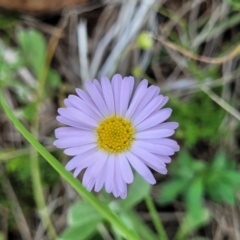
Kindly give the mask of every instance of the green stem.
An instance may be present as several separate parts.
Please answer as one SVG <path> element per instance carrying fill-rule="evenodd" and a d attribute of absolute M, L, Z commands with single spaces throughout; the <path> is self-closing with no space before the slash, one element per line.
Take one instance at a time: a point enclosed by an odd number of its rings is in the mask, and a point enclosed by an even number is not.
<path fill-rule="evenodd" d="M 174 238 L 176 240 L 185 240 L 186 239 L 186 235 L 182 228 L 180 227 L 182 226 L 180 226 Z"/>
<path fill-rule="evenodd" d="M 160 218 L 153 202 L 152 198 L 148 195 L 145 197 L 145 201 L 148 209 L 152 218 L 153 223 L 156 229 L 159 236 L 159 239 L 164 240 L 168 240 L 168 237 L 165 230 Z"/>
<path fill-rule="evenodd" d="M 31 157 L 31 169 L 33 189 L 34 198 L 42 223 L 46 230 L 49 239 L 57 239 L 57 235 L 51 220 L 45 201 L 43 188 L 42 183 L 40 170 L 39 163 L 39 154 L 31 144 L 30 159 Z M 50 64 L 50 61 L 47 61 L 47 57 L 46 60 L 39 75 L 39 85 L 36 92 L 36 96 L 37 96 L 35 104 L 35 111 L 32 113 L 33 115 L 31 123 L 32 128 L 31 132 L 34 138 L 37 139 L 39 138 L 39 114 L 42 101 L 44 94 L 44 89 L 45 85 Z"/>
<path fill-rule="evenodd" d="M 47 207 L 45 203 L 44 195 L 43 190 L 41 178 L 39 164 L 39 159 L 38 152 L 32 147 L 30 152 L 31 164 L 31 170 L 33 189 L 34 199 L 40 216 L 42 223 L 46 230 L 49 239 L 57 239 L 57 235 L 55 231 L 55 230 L 50 218 Z"/>
<path fill-rule="evenodd" d="M 129 240 L 140 240 L 136 233 L 131 230 L 115 215 L 111 211 L 106 205 L 95 197 L 92 193 L 87 191 L 81 184 L 77 179 L 73 178 L 72 174 L 65 170 L 61 163 L 39 143 L 14 115 L 9 107 L 6 102 L 3 96 L 3 92 L 0 92 L 0 103 L 4 111 L 8 117 L 19 131 L 32 145 L 48 162 L 75 190 L 86 200 L 108 221 L 117 228 L 121 231 L 125 238 Z"/>
<path fill-rule="evenodd" d="M 173 239 L 176 240 L 183 240 L 187 239 L 188 234 L 192 232 L 193 232 L 193 228 L 192 230 L 190 226 L 189 227 L 189 223 L 186 218 L 186 217 L 182 219 L 179 227 Z"/>

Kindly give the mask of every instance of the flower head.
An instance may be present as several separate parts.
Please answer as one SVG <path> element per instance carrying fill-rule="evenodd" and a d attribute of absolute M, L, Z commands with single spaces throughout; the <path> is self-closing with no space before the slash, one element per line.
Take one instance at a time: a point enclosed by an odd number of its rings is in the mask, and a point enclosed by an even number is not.
<path fill-rule="evenodd" d="M 148 80 L 142 80 L 134 92 L 134 78 L 130 76 L 122 78 L 119 74 L 113 76 L 111 83 L 107 77 L 102 77 L 100 82 L 96 80 L 86 83 L 86 92 L 80 89 L 76 89 L 78 96 L 70 95 L 64 102 L 67 108 L 59 108 L 57 120 L 62 123 L 68 125 L 67 127 L 61 127 L 55 130 L 56 139 L 54 143 L 56 147 L 65 149 L 64 153 L 70 156 L 75 156 L 66 164 L 66 169 L 70 171 L 74 170 L 73 174 L 75 178 L 83 169 L 86 169 L 83 178 L 83 185 L 90 191 L 93 189 L 98 192 L 105 186 L 107 192 L 112 192 L 115 197 L 125 198 L 127 195 L 127 185 L 133 182 L 134 178 L 132 168 L 134 168 L 145 180 L 151 184 L 156 182 L 149 167 L 162 174 L 167 174 L 166 164 L 171 161 L 170 156 L 180 149 L 176 141 L 167 138 L 174 134 L 174 130 L 178 127 L 178 123 L 174 122 L 165 122 L 171 114 L 172 110 L 169 108 L 162 109 L 169 99 L 160 94 L 160 87 L 152 86 L 148 87 Z"/>

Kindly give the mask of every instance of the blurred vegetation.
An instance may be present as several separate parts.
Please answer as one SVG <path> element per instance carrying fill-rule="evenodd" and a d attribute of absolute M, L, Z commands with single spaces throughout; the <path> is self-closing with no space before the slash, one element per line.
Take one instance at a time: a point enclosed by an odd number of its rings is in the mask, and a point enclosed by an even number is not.
<path fill-rule="evenodd" d="M 128 198 L 124 200 L 114 199 L 102 190 L 98 196 L 126 226 L 138 233 L 143 240 L 159 239 L 157 225 L 152 217 L 155 211 L 158 217 L 167 216 L 162 218 L 169 239 L 183 240 L 188 239 L 214 239 L 219 230 L 221 239 L 235 240 L 240 234 L 236 226 L 240 223 L 239 204 L 240 176 L 238 159 L 239 155 L 239 122 L 221 106 L 202 90 L 203 85 L 211 88 L 216 95 L 239 111 L 237 104 L 239 97 L 236 92 L 239 76 L 239 56 L 228 60 L 222 64 L 214 64 L 196 61 L 185 56 L 178 51 L 179 47 L 196 55 L 203 55 L 213 58 L 227 55 L 240 41 L 239 29 L 240 25 L 240 3 L 236 0 L 223 0 L 200 4 L 197 14 L 188 7 L 189 16 L 182 13 L 181 3 L 166 4 L 154 10 L 159 12 L 161 33 L 176 47 L 176 51 L 163 46 L 159 47 L 159 43 L 153 40 L 151 31 L 139 31 L 134 44 L 130 43 L 122 58 L 128 54 L 135 59 L 134 50 L 138 49 L 137 56 L 149 51 L 153 53 L 146 70 L 140 63 L 129 65 L 127 72 L 139 79 L 146 78 L 153 84 L 161 86 L 163 93 L 170 96 L 168 106 L 173 109 L 172 120 L 179 122 L 180 126 L 175 135 L 176 140 L 180 143 L 181 149 L 169 166 L 169 174 L 165 177 L 160 177 L 156 173 L 157 183 L 153 188 L 137 175 L 133 184 L 129 186 Z M 0 88 L 5 90 L 15 115 L 30 129 L 36 107 L 37 90 L 39 86 L 39 80 L 45 67 L 48 50 L 49 36 L 36 28 L 26 27 L 21 17 L 2 12 L 0 16 Z M 0 121 L 0 177 L 0 208 L 7 211 L 9 215 L 1 216 L 3 223 L 0 227 L 0 239 L 21 239 L 17 216 L 12 205 L 15 200 L 7 182 L 10 182 L 33 236 L 46 235 L 36 210 L 31 182 L 31 170 L 29 160 L 29 145 L 10 128 L 4 117 Z M 53 223 L 61 240 L 113 239 L 120 240 L 124 238 L 119 231 L 104 220 L 89 203 L 78 198 L 72 190 L 62 182 L 58 175 L 41 157 L 40 160 L 42 186 Z M 67 93 L 73 93 L 74 85 L 79 87 L 80 83 L 69 80 L 57 60 L 53 58 L 53 63 L 47 73 L 45 91 L 41 97 L 42 111 L 40 115 L 40 142 L 49 148 L 59 160 L 65 163 L 66 158 L 61 151 L 52 148 L 53 132 L 57 125 L 54 121 L 57 107 Z M 217 20 L 210 14 L 217 14 L 210 8 L 221 6 L 225 16 L 222 18 L 216 15 Z M 151 196 L 155 209 L 150 209 L 146 199 Z M 222 226 L 220 221 L 225 221 L 226 229 L 218 230 Z M 232 219 L 227 215 L 229 211 L 236 212 Z M 44 133 L 44 128 L 49 122 L 49 130 Z M 185 80 L 192 82 L 184 88 Z M 19 139 L 15 142 L 11 140 L 15 135 Z M 174 214 L 170 223 L 166 219 Z M 11 138 L 7 137 L 9 130 L 12 134 Z M 170 83 L 170 88 L 166 87 L 165 82 Z M 168 23 L 174 27 L 166 27 Z M 66 61 L 61 54 L 62 61 Z M 182 216 L 177 217 L 180 211 Z M 218 219 L 220 211 L 221 219 Z"/>

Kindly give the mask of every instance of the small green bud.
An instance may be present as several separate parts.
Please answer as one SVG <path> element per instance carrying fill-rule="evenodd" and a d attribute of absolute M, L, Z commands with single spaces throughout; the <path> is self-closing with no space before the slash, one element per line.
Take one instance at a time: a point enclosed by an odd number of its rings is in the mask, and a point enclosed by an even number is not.
<path fill-rule="evenodd" d="M 153 40 L 151 36 L 151 33 L 149 32 L 144 31 L 140 33 L 137 39 L 137 46 L 142 49 L 146 50 L 151 48 L 153 45 Z"/>
<path fill-rule="evenodd" d="M 143 69 L 139 66 L 137 66 L 132 69 L 132 73 L 134 77 L 139 78 L 143 75 Z"/>

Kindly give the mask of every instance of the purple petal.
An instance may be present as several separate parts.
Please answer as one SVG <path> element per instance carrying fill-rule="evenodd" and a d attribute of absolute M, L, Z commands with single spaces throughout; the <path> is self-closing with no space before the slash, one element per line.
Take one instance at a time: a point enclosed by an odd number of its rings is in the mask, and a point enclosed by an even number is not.
<path fill-rule="evenodd" d="M 97 177 L 101 172 L 103 168 L 106 164 L 106 163 L 108 160 L 108 154 L 104 153 L 106 152 L 100 151 L 99 152 L 99 158 L 92 167 L 91 170 L 91 174 L 94 178 L 98 178 Z"/>
<path fill-rule="evenodd" d="M 97 120 L 98 121 L 100 120 L 101 116 L 101 115 L 88 106 L 82 99 L 74 95 L 70 95 L 68 98 L 71 103 L 73 107 L 81 111 L 86 114 L 92 118 Z"/>
<path fill-rule="evenodd" d="M 98 121 L 90 117 L 84 113 L 79 110 L 78 110 L 74 108 L 59 108 L 58 111 L 59 114 L 67 119 L 70 119 L 81 123 L 94 128 L 98 126 Z"/>
<path fill-rule="evenodd" d="M 156 182 L 156 181 L 148 167 L 143 163 L 140 159 L 130 152 L 128 152 L 127 151 L 126 156 L 132 166 L 145 180 L 151 184 L 155 184 Z"/>
<path fill-rule="evenodd" d="M 123 200 L 124 199 L 127 197 L 127 189 L 125 192 L 120 194 L 120 196 Z"/>
<path fill-rule="evenodd" d="M 120 171 L 125 182 L 129 184 L 133 182 L 134 178 L 134 176 L 130 165 L 129 164 L 129 163 L 125 155 L 126 154 L 119 154 L 118 157 L 118 162 L 120 167 Z"/>
<path fill-rule="evenodd" d="M 83 176 L 83 178 L 82 182 L 83 186 L 85 186 L 88 191 L 91 191 L 94 185 L 95 181 L 95 180 L 91 174 L 91 170 L 93 165 L 92 165 L 88 167 L 85 172 Z"/>
<path fill-rule="evenodd" d="M 122 82 L 120 92 L 120 100 L 121 98 L 120 105 L 120 110 L 119 114 L 121 115 L 124 115 L 126 112 L 128 108 L 130 99 L 131 98 L 134 84 L 134 78 L 132 77 L 125 77 Z"/>
<path fill-rule="evenodd" d="M 154 97 L 158 96 L 160 93 L 160 87 L 156 86 L 155 87 L 154 85 L 155 89 Z"/>
<path fill-rule="evenodd" d="M 161 103 L 158 107 L 158 111 L 159 110 L 168 102 L 169 98 L 170 97 L 165 96 L 164 98 L 163 96 L 163 99 Z"/>
<path fill-rule="evenodd" d="M 117 187 L 116 183 L 113 184 L 112 192 L 115 198 L 118 198 L 120 195 L 120 191 L 118 189 L 118 185 Z"/>
<path fill-rule="evenodd" d="M 93 189 L 97 192 L 98 192 L 102 189 L 105 182 L 106 170 L 107 161 L 106 161 L 104 166 L 103 166 L 102 170 L 99 174 L 96 179 L 95 189 Z"/>
<path fill-rule="evenodd" d="M 109 109 L 110 114 L 114 114 L 115 113 L 114 100 L 112 88 L 110 82 L 108 78 L 104 77 L 102 77 L 101 80 L 101 82 L 103 94 L 107 108 Z"/>
<path fill-rule="evenodd" d="M 148 118 L 144 121 L 139 124 L 135 127 L 137 131 L 142 131 L 146 129 L 148 129 L 157 125 L 161 123 L 170 117 L 172 110 L 170 108 L 166 108 L 166 109 L 161 110 L 156 113 L 152 116 Z"/>
<path fill-rule="evenodd" d="M 180 150 L 180 148 L 176 141 L 171 139 L 166 138 L 163 138 L 159 139 L 152 139 L 151 142 L 162 145 L 167 146 L 172 148 L 175 152 Z"/>
<path fill-rule="evenodd" d="M 131 117 L 136 109 L 137 107 L 140 103 L 142 99 L 145 95 L 147 91 L 147 87 L 148 83 L 147 80 L 143 80 L 139 85 L 135 93 L 134 94 L 133 98 L 127 111 L 125 115 L 126 118 L 131 118 Z"/>
<path fill-rule="evenodd" d="M 102 117 L 105 115 L 102 115 L 102 114 L 97 107 L 89 95 L 81 89 L 76 89 L 76 91 L 80 98 L 93 110 L 100 116 Z"/>
<path fill-rule="evenodd" d="M 64 103 L 66 107 L 74 107 L 70 100 L 68 99 L 64 99 Z"/>
<path fill-rule="evenodd" d="M 78 137 L 82 135 L 84 136 L 89 134 L 92 135 L 93 133 L 93 131 L 83 130 L 77 128 L 69 127 L 60 127 L 55 130 L 55 134 L 56 138 L 65 138 L 74 137 Z"/>
<path fill-rule="evenodd" d="M 86 82 L 85 86 L 91 98 L 95 104 L 98 108 L 100 112 L 101 112 L 103 116 L 105 116 L 109 115 L 109 111 L 106 106 L 106 105 L 101 95 L 98 91 L 94 84 L 90 82 Z"/>
<path fill-rule="evenodd" d="M 93 164 L 98 160 L 100 153 L 99 155 L 99 151 L 96 151 L 90 155 L 85 157 L 86 158 L 81 158 L 79 162 L 78 160 L 78 163 L 74 172 L 74 177 L 76 177 L 83 169 L 87 168 Z M 67 169 L 67 164 L 66 167 Z M 76 157 L 78 157 L 77 155 Z"/>
<path fill-rule="evenodd" d="M 66 169 L 66 170 L 70 171 L 77 167 L 79 163 L 79 162 L 84 161 L 85 158 L 86 160 L 86 157 L 91 156 L 98 151 L 96 150 L 98 149 L 93 149 L 91 150 L 90 150 L 82 154 L 78 155 L 73 158 L 67 163 L 65 167 Z"/>
<path fill-rule="evenodd" d="M 95 136 L 92 134 L 86 134 L 85 136 L 73 137 L 71 135 L 67 138 L 59 139 L 54 141 L 53 145 L 54 145 L 58 148 L 66 148 L 75 147 L 83 144 L 87 144 L 96 142 L 96 136 Z"/>
<path fill-rule="evenodd" d="M 94 78 L 93 83 L 102 97 L 103 98 L 104 98 L 103 94 L 103 90 L 102 87 L 97 79 L 95 79 Z"/>
<path fill-rule="evenodd" d="M 155 97 L 156 93 L 156 87 L 154 86 L 150 86 L 147 90 L 146 94 L 145 96 L 137 107 L 137 108 L 134 113 L 132 117 L 132 119 L 135 119 L 138 114 L 143 111 L 143 110 L 148 103 Z"/>
<path fill-rule="evenodd" d="M 152 113 L 157 109 L 159 105 L 162 101 L 163 97 L 161 94 L 160 96 L 158 96 L 151 100 L 145 108 L 139 113 L 133 121 L 133 122 L 135 126 L 142 122 L 144 120 Z"/>
<path fill-rule="evenodd" d="M 105 188 L 106 192 L 110 193 L 110 191 L 111 193 L 113 188 L 114 174 L 114 164 L 115 164 L 113 155 L 109 155 L 108 161 L 107 162 L 106 173 L 107 173 L 105 177 Z"/>
<path fill-rule="evenodd" d="M 88 191 L 92 191 L 93 188 L 95 183 L 95 179 L 91 179 L 86 186 L 86 188 Z"/>
<path fill-rule="evenodd" d="M 92 165 L 91 166 L 87 168 L 83 176 L 83 178 L 82 183 L 84 187 L 85 185 L 85 188 L 90 181 L 91 181 L 92 177 L 90 174 L 90 172 Z"/>
<path fill-rule="evenodd" d="M 167 172 L 166 166 L 164 162 L 165 159 L 161 159 L 161 157 L 150 153 L 142 149 L 135 146 L 130 150 L 137 156 L 148 166 L 158 172 L 162 174 L 166 174 Z"/>
<path fill-rule="evenodd" d="M 115 159 L 115 175 L 116 183 L 120 192 L 120 194 L 125 192 L 127 188 L 126 185 L 125 181 L 124 181 L 121 173 L 119 159 Z"/>
<path fill-rule="evenodd" d="M 65 149 L 64 152 L 66 155 L 73 156 L 81 154 L 94 148 L 98 148 L 97 147 L 96 143 L 91 143 L 93 144 L 80 145 L 78 146 Z"/>
<path fill-rule="evenodd" d="M 58 122 L 59 121 L 61 123 L 65 124 L 72 127 L 85 130 L 89 130 L 89 127 L 86 126 L 78 122 L 72 120 L 66 119 L 67 118 L 61 116 L 57 116 L 56 118 Z"/>
<path fill-rule="evenodd" d="M 138 140 L 134 142 L 134 146 L 135 146 L 139 148 L 141 148 L 152 153 L 163 155 L 167 155 L 169 156 L 174 154 L 174 152 L 172 148 L 162 145 L 155 144 L 150 141 L 151 142 L 147 141 L 144 141 Z"/>
<path fill-rule="evenodd" d="M 153 128 L 150 129 L 170 129 L 175 130 L 177 127 L 178 129 L 179 123 L 175 122 L 165 122 L 167 123 L 162 123 L 158 125 L 157 125 Z"/>
<path fill-rule="evenodd" d="M 161 159 L 164 163 L 170 163 L 171 162 L 171 158 L 169 156 L 165 156 L 164 154 L 164 156 L 162 155 L 154 154 Z"/>
<path fill-rule="evenodd" d="M 175 131 L 173 130 L 165 129 L 161 129 L 159 130 L 149 130 L 140 132 L 135 134 L 135 138 L 138 139 L 146 139 L 163 138 L 168 137 L 174 134 Z"/>
<path fill-rule="evenodd" d="M 115 106 L 115 114 L 118 115 L 119 115 L 120 111 L 120 92 L 122 81 L 122 76 L 119 74 L 115 74 L 112 79 L 112 83 L 111 83 L 113 91 Z"/>

